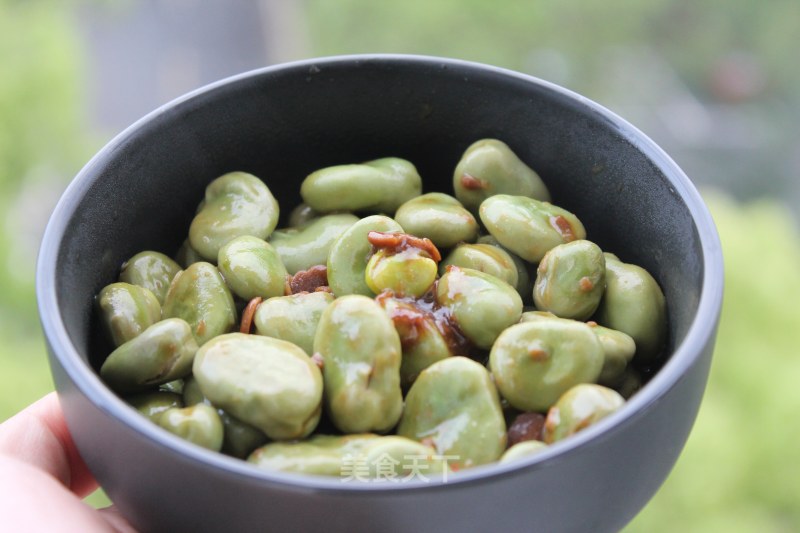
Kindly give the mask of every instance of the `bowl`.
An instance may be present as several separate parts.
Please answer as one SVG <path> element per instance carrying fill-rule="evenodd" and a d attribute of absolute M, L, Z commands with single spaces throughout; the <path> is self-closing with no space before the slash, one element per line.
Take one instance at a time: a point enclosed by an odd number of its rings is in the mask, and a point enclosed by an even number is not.
<path fill-rule="evenodd" d="M 132 524 L 143 531 L 287 530 L 296 531 L 461 531 L 474 530 L 611 531 L 621 528 L 647 503 L 669 473 L 687 439 L 704 392 L 721 305 L 723 274 L 720 245 L 713 221 L 692 183 L 663 151 L 633 126 L 582 96 L 533 77 L 485 65 L 432 57 L 369 55 L 317 59 L 269 67 L 229 78 L 179 98 L 141 119 L 110 142 L 86 165 L 63 194 L 46 229 L 37 266 L 37 297 L 55 385 L 77 447 L 102 487 Z M 535 456 L 515 462 L 473 468 L 436 482 L 419 478 L 405 483 L 364 483 L 259 470 L 248 463 L 202 449 L 171 435 L 135 412 L 101 381 L 96 370 L 104 355 L 94 343 L 93 295 L 116 278 L 122 261 L 143 249 L 174 252 L 182 241 L 207 183 L 231 169 L 250 172 L 264 179 L 287 213 L 299 200 L 299 183 L 308 173 L 321 167 L 391 155 L 412 160 L 423 177 L 425 191 L 451 190 L 452 171 L 467 145 L 483 137 L 501 138 L 546 181 L 555 202 L 578 215 L 598 245 L 648 269 L 662 285 L 668 307 L 668 358 L 656 375 L 618 412 Z"/>

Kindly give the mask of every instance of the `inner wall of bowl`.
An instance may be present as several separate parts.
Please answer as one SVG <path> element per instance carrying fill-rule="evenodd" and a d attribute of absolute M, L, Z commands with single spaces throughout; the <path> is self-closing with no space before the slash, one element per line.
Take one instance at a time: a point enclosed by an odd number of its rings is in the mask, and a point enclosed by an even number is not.
<path fill-rule="evenodd" d="M 283 219 L 299 200 L 299 184 L 308 173 L 321 167 L 387 156 L 403 157 L 415 163 L 423 179 L 425 191 L 452 192 L 452 172 L 463 151 L 478 138 L 499 137 L 542 176 L 553 194 L 553 202 L 575 212 L 587 228 L 588 238 L 627 261 L 646 267 L 661 284 L 668 302 L 671 350 L 684 336 L 695 314 L 702 281 L 702 250 L 690 213 L 661 169 L 626 139 L 626 130 L 593 108 L 547 85 L 502 72 L 459 64 L 377 59 L 352 62 L 330 61 L 261 71 L 199 93 L 157 113 L 117 138 L 81 174 L 92 183 L 69 221 L 58 259 L 58 299 L 62 318 L 79 353 L 96 366 L 106 353 L 91 353 L 92 298 L 105 285 L 116 280 L 122 262 L 143 249 L 157 250 L 172 255 L 187 235 L 190 222 L 207 184 L 218 175 L 237 169 L 262 177 L 280 203 Z"/>

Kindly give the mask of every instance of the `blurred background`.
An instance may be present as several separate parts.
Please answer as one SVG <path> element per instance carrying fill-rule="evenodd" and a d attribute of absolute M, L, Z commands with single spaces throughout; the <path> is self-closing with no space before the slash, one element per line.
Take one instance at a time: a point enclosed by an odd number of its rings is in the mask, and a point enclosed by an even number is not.
<path fill-rule="evenodd" d="M 726 263 L 725 305 L 709 385 L 695 428 L 674 471 L 658 494 L 625 531 L 787 532 L 800 530 L 800 341 L 800 239 L 798 235 L 800 191 L 800 69 L 796 60 L 800 21 L 798 0 L 649 0 L 531 2 L 523 0 L 408 0 L 399 3 L 367 0 L 0 0 L 0 422 L 52 389 L 34 296 L 34 268 L 40 236 L 60 193 L 91 155 L 129 124 L 156 107 L 188 91 L 228 75 L 274 63 L 317 56 L 371 52 L 413 53 L 454 57 L 498 65 L 547 79 L 583 94 L 623 116 L 661 145 L 698 185 L 719 227 Z M 95 506 L 108 503 L 100 492 L 89 498 Z"/>

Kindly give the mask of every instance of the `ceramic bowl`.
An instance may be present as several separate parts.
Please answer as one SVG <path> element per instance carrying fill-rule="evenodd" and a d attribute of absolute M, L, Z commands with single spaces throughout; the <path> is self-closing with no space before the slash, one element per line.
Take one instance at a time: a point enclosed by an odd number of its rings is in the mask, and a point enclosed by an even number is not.
<path fill-rule="evenodd" d="M 611 531 L 621 528 L 645 505 L 668 475 L 688 436 L 704 392 L 721 305 L 723 270 L 719 241 L 712 219 L 691 181 L 663 151 L 637 129 L 591 100 L 542 80 L 490 66 L 431 57 L 370 55 L 318 59 L 274 66 L 232 77 L 188 94 L 144 117 L 105 146 L 73 180 L 53 213 L 42 244 L 37 273 L 38 301 L 54 379 L 70 430 L 85 461 L 120 511 L 141 531 L 524 531 Z M 172 254 L 182 242 L 206 184 L 226 171 L 244 170 L 264 179 L 286 213 L 299 202 L 299 182 L 319 167 L 392 155 L 413 161 L 423 178 L 425 191 L 452 191 L 452 171 L 467 145 L 483 137 L 501 138 L 546 181 L 555 203 L 577 214 L 588 230 L 588 238 L 630 262 L 646 267 L 660 283 L 666 296 L 669 323 L 668 358 L 652 379 L 617 413 L 537 455 L 508 464 L 493 464 L 462 471 L 443 482 L 365 483 L 260 470 L 242 461 L 201 449 L 162 430 L 129 407 L 99 379 L 97 369 L 105 354 L 96 348 L 93 298 L 103 286 L 115 280 L 123 261 L 144 248 Z"/>

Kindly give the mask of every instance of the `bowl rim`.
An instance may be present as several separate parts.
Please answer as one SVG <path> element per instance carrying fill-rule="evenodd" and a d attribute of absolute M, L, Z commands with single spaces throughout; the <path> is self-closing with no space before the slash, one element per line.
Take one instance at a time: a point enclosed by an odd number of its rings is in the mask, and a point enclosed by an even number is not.
<path fill-rule="evenodd" d="M 723 264 L 720 240 L 713 220 L 697 189 L 675 162 L 654 142 L 637 128 L 603 106 L 573 91 L 530 75 L 483 63 L 435 56 L 400 54 L 358 54 L 320 57 L 272 65 L 230 76 L 187 93 L 155 109 L 119 133 L 91 158 L 66 188 L 51 215 L 43 236 L 36 267 L 36 290 L 40 321 L 49 349 L 74 384 L 98 409 L 175 454 L 179 454 L 187 460 L 216 469 L 221 473 L 245 476 L 251 482 L 279 486 L 283 489 L 302 491 L 334 491 L 338 494 L 358 494 L 364 491 L 394 494 L 399 491 L 462 486 L 483 480 L 521 474 L 568 457 L 571 452 L 631 421 L 637 413 L 645 411 L 673 388 L 700 356 L 703 348 L 715 335 L 721 309 L 723 288 Z M 447 67 L 507 78 L 531 84 L 569 100 L 602 119 L 622 137 L 645 155 L 662 172 L 691 214 L 701 245 L 703 260 L 702 288 L 699 295 L 696 316 L 683 339 L 663 366 L 638 393 L 628 400 L 621 409 L 569 438 L 551 445 L 537 454 L 508 463 L 493 463 L 468 469 L 451 478 L 397 482 L 346 483 L 340 478 L 267 471 L 240 460 L 201 448 L 167 432 L 137 413 L 105 385 L 92 368 L 83 361 L 71 341 L 59 312 L 42 312 L 59 309 L 56 293 L 57 261 L 66 226 L 93 181 L 93 171 L 113 157 L 117 150 L 151 122 L 189 101 L 232 85 L 279 72 L 310 71 L 349 64 L 354 66 L 374 64 Z"/>

